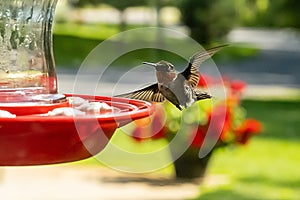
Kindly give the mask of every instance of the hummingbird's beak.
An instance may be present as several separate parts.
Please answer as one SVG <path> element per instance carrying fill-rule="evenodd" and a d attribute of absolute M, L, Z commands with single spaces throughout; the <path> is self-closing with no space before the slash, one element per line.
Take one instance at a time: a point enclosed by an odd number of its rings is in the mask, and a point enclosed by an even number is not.
<path fill-rule="evenodd" d="M 144 64 L 155 67 L 157 66 L 157 64 L 148 62 L 143 62 L 143 64 Z"/>

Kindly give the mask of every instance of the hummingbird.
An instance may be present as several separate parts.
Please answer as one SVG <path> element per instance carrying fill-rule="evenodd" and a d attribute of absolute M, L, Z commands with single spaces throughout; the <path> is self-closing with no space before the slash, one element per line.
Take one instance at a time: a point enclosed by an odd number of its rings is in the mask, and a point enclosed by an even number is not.
<path fill-rule="evenodd" d="M 156 69 L 156 73 L 157 83 L 152 84 L 144 88 L 128 93 L 117 95 L 117 97 L 121 97 L 135 99 L 143 100 L 151 102 L 162 102 L 166 99 L 176 106 L 180 111 L 190 106 L 195 102 L 199 100 L 208 99 L 212 98 L 212 96 L 195 88 L 197 86 L 199 79 L 199 74 L 198 68 L 200 64 L 211 57 L 222 48 L 229 45 L 222 45 L 210 49 L 206 51 L 201 51 L 196 53 L 190 58 L 188 63 L 185 69 L 181 73 L 177 72 L 173 64 L 167 61 L 162 60 L 156 63 L 146 62 L 142 63 L 146 65 L 152 66 Z"/>

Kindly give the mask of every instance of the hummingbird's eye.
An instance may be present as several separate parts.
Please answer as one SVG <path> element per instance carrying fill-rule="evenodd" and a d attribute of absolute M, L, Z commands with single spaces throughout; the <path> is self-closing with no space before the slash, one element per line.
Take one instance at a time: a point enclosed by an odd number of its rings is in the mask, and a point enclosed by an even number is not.
<path fill-rule="evenodd" d="M 170 64 L 167 66 L 169 66 L 169 70 L 174 70 L 174 66 Z"/>

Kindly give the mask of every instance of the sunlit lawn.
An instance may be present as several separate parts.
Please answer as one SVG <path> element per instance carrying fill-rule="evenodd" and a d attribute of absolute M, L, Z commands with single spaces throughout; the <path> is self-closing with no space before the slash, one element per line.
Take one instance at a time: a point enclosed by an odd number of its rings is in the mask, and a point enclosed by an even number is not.
<path fill-rule="evenodd" d="M 300 147 L 299 142 L 287 141 L 272 139 L 261 139 L 257 138 L 251 142 L 248 146 L 231 150 L 223 150 L 215 153 L 209 169 L 209 175 L 226 175 L 224 180 L 218 183 L 218 179 L 214 184 L 205 184 L 200 187 L 200 194 L 199 199 L 298 199 L 300 195 L 300 176 L 299 167 L 300 155 L 296 152 L 300 152 Z"/>
<path fill-rule="evenodd" d="M 69 22 L 65 23 L 55 23 L 53 29 L 54 27 L 54 33 L 57 35 L 63 35 L 79 37 L 86 38 L 94 39 L 103 40 L 110 37 L 115 34 L 117 34 L 119 30 L 118 29 L 117 25 L 101 24 L 92 24 L 74 23 Z"/>
<path fill-rule="evenodd" d="M 299 199 L 300 195 L 300 172 L 299 168 L 300 160 L 300 114 L 300 101 L 290 100 L 292 101 L 267 101 L 245 100 L 243 104 L 247 110 L 249 117 L 253 117 L 259 120 L 263 123 L 264 129 L 263 133 L 252 140 L 245 146 L 241 146 L 234 148 L 228 148 L 215 151 L 207 174 L 208 180 L 199 186 L 199 195 L 196 199 L 223 199 L 243 199 L 248 200 L 257 199 Z M 114 138 L 114 142 L 127 146 L 128 149 L 138 152 L 143 147 L 121 134 Z M 146 149 L 157 148 L 165 143 L 151 143 L 146 145 Z M 89 159 L 79 164 L 89 165 L 100 164 L 93 159 Z M 121 157 L 115 158 L 125 165 L 127 161 Z M 168 175 L 172 171 L 172 167 L 162 172 Z M 162 158 L 168 159 L 166 155 L 162 155 Z"/>
<path fill-rule="evenodd" d="M 300 171 L 299 167 L 300 161 L 300 100 L 265 101 L 253 100 L 245 100 L 243 104 L 248 112 L 248 117 L 252 117 L 259 120 L 263 123 L 264 129 L 263 133 L 255 138 L 247 145 L 234 148 L 221 149 L 214 152 L 208 172 L 207 177 L 213 177 L 213 181 L 205 181 L 199 188 L 199 196 L 194 199 L 240 199 L 244 200 L 257 199 L 299 199 L 300 195 Z M 55 56 L 58 66 L 78 67 L 88 53 L 105 38 L 118 32 L 117 27 L 113 26 L 94 26 L 79 27 L 73 24 L 57 26 L 54 41 Z M 151 151 L 167 144 L 163 141 L 149 142 L 146 144 L 141 144 L 137 143 L 118 130 L 113 139 L 114 143 L 134 152 Z M 232 47 L 220 54 L 221 59 L 239 58 L 255 54 L 255 50 L 246 48 Z M 119 62 L 125 65 L 135 60 L 140 63 L 139 58 L 142 54 L 143 58 L 147 52 L 133 52 L 126 57 L 119 58 Z M 126 166 L 130 161 L 121 156 L 107 158 L 109 162 L 114 162 Z M 99 162 L 92 158 L 75 163 L 83 166 L 94 165 L 99 165 Z M 174 171 L 171 166 L 159 172 L 168 175 Z M 163 152 L 158 159 L 169 159 L 168 152 Z M 145 161 L 144 164 L 149 165 L 154 161 Z M 71 30 L 77 29 L 75 36 Z M 108 147 L 104 152 L 108 152 L 112 149 Z M 153 55 L 149 53 L 148 57 Z M 164 56 L 164 54 L 157 54 Z"/>
<path fill-rule="evenodd" d="M 244 101 L 244 106 L 247 108 L 249 117 L 254 117 L 260 120 L 264 126 L 264 132 L 259 136 L 255 138 L 247 145 L 232 149 L 226 149 L 220 150 L 215 153 L 209 169 L 209 174 L 218 175 L 226 175 L 226 181 L 219 183 L 216 179 L 216 184 L 205 184 L 200 187 L 200 194 L 198 199 L 278 199 L 298 199 L 300 196 L 300 172 L 299 168 L 300 160 L 300 101 Z"/>

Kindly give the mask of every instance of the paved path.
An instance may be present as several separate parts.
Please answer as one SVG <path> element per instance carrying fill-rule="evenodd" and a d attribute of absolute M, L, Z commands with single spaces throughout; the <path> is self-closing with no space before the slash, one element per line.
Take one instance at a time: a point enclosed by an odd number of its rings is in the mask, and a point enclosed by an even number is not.
<path fill-rule="evenodd" d="M 61 165 L 44 166 L 32 167 L 0 168 L 0 188 L 1 200 L 53 200 L 172 200 L 179 200 L 196 197 L 199 193 L 199 189 L 196 183 L 177 182 L 170 178 L 162 177 L 155 175 L 137 175 L 120 173 L 103 167 L 86 167 L 70 164 L 65 164 Z"/>
<path fill-rule="evenodd" d="M 221 64 L 219 69 L 222 73 L 227 74 L 235 78 L 239 78 L 246 81 L 250 84 L 255 85 L 281 85 L 291 87 L 300 87 L 300 51 L 295 52 L 291 51 L 265 50 L 262 50 L 259 55 L 252 58 L 247 59 L 233 63 Z"/>

